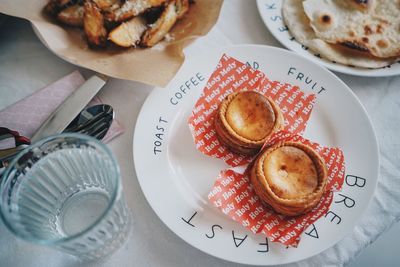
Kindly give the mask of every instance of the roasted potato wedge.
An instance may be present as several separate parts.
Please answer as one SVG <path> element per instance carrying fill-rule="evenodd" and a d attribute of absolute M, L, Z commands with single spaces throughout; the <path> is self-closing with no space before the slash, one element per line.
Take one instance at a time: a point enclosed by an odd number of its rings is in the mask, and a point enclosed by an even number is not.
<path fill-rule="evenodd" d="M 105 13 L 105 18 L 110 21 L 119 22 L 125 21 L 131 18 L 139 15 L 149 9 L 149 8 L 156 7 L 160 6 L 167 2 L 167 0 L 126 0 L 124 4 L 119 8 L 110 12 Z"/>
<path fill-rule="evenodd" d="M 104 19 L 102 14 L 100 10 L 94 2 L 90 1 L 86 1 L 84 4 L 84 9 L 83 26 L 89 45 L 95 47 L 100 47 L 106 45 L 107 35 L 107 31 L 104 25 Z"/>
<path fill-rule="evenodd" d="M 159 6 L 161 7 L 157 7 L 151 8 L 147 10 L 142 14 L 143 16 L 146 20 L 147 24 L 152 24 L 156 22 L 156 21 L 160 16 L 162 12 L 165 8 L 165 6 Z"/>
<path fill-rule="evenodd" d="M 50 0 L 44 8 L 44 11 L 63 24 L 76 27 L 82 27 L 86 36 L 87 42 L 90 47 L 104 47 L 111 42 L 122 47 L 135 47 L 139 45 L 143 47 L 152 47 L 160 41 L 168 37 L 168 33 L 179 18 L 183 17 L 187 13 L 193 0 Z"/>
<path fill-rule="evenodd" d="M 109 36 L 109 40 L 118 45 L 122 47 L 131 47 L 131 46 L 135 47 L 140 41 L 142 35 L 147 28 L 145 19 L 139 16 L 128 21 L 123 23 L 110 32 Z"/>
<path fill-rule="evenodd" d="M 70 6 L 60 11 L 57 16 L 58 21 L 62 22 L 64 24 L 71 26 L 81 27 L 83 26 L 84 8 L 83 6 L 76 4 L 71 6 Z"/>
<path fill-rule="evenodd" d="M 170 1 L 156 22 L 152 24 L 148 30 L 142 35 L 141 45 L 145 47 L 151 47 L 153 46 L 163 39 L 173 26 L 178 18 L 177 10 L 175 1 Z"/>
<path fill-rule="evenodd" d="M 44 8 L 44 11 L 48 14 L 52 16 L 56 16 L 61 10 L 69 5 L 71 5 L 75 3 L 77 1 L 71 0 L 50 0 L 46 5 Z"/>
<path fill-rule="evenodd" d="M 101 10 L 106 11 L 111 11 L 109 10 L 117 9 L 119 6 L 119 0 L 93 0 L 93 1 Z"/>
<path fill-rule="evenodd" d="M 176 4 L 178 19 L 182 18 L 187 12 L 189 10 L 189 6 L 190 6 L 189 0 L 176 0 Z"/>

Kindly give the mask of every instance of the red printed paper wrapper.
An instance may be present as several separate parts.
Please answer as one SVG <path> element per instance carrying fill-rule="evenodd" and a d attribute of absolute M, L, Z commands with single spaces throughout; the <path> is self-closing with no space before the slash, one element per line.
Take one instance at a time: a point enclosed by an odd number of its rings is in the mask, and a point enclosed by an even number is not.
<path fill-rule="evenodd" d="M 307 227 L 328 212 L 331 203 L 333 199 L 333 192 L 341 189 L 344 180 L 345 168 L 343 152 L 338 148 L 328 148 L 312 142 L 298 135 L 294 135 L 288 132 L 283 131 L 274 134 L 265 146 L 270 146 L 278 142 L 289 141 L 299 142 L 313 148 L 324 160 L 326 164 L 328 172 L 328 180 L 324 194 L 317 206 L 307 214 L 294 217 L 290 217 L 278 214 L 270 208 L 263 205 L 256 194 L 250 181 L 247 172 L 241 173 L 236 172 L 232 169 L 228 169 L 221 172 L 210 192 L 208 196 L 209 200 L 225 214 L 245 227 L 254 233 L 263 233 L 273 242 L 278 242 L 288 246 L 296 247 L 300 240 L 300 236 Z"/>
<path fill-rule="evenodd" d="M 198 100 L 188 120 L 189 126 L 195 141 L 196 148 L 204 154 L 217 158 L 222 158 L 229 166 L 237 166 L 249 163 L 253 159 L 250 157 L 236 154 L 230 151 L 218 141 L 214 127 L 214 118 L 220 104 L 227 95 L 236 92 L 248 90 L 252 90 L 271 98 L 280 108 L 283 114 L 284 120 L 284 130 L 294 134 L 301 134 L 304 130 L 311 113 L 316 98 L 314 94 L 306 94 L 298 87 L 276 81 L 270 81 L 261 71 L 253 69 L 247 65 L 235 59 L 224 54 L 220 60 L 215 71 L 211 75 L 201 96 Z"/>

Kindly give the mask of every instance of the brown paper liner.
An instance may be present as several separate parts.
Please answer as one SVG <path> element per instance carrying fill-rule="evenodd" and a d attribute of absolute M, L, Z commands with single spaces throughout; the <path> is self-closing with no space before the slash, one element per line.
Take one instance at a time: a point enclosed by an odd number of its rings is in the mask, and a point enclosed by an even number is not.
<path fill-rule="evenodd" d="M 255 70 L 243 63 L 227 55 L 223 55 L 218 64 L 216 69 L 211 75 L 201 97 L 198 100 L 188 121 L 197 149 L 204 154 L 210 156 L 224 160 L 229 166 L 236 166 L 247 164 L 252 160 L 252 156 L 245 156 L 233 152 L 220 143 L 216 134 L 214 119 L 219 106 L 225 96 L 235 92 L 250 90 L 256 91 L 273 100 L 279 107 L 282 113 L 284 122 L 283 130 L 296 134 L 303 133 L 315 102 L 315 94 L 305 94 L 299 87 L 277 81 L 271 81 L 260 70 Z"/>
<path fill-rule="evenodd" d="M 294 135 L 288 132 L 282 131 L 274 134 L 264 146 L 269 146 L 281 142 L 298 142 L 314 149 L 324 160 L 327 168 L 328 178 L 324 194 L 318 204 L 309 212 L 303 215 L 293 217 L 280 215 L 273 210 L 262 203 L 256 194 L 252 185 L 247 171 L 244 173 L 239 173 L 232 169 L 223 170 L 219 175 L 208 196 L 211 203 L 217 207 L 225 214 L 242 225 L 255 234 L 260 233 L 264 234 L 273 242 L 277 242 L 287 246 L 291 246 L 296 247 L 300 240 L 300 236 L 306 228 L 328 212 L 330 206 L 333 199 L 333 192 L 341 189 L 344 179 L 345 171 L 344 156 L 342 151 L 338 148 L 328 148 L 312 142 L 298 135 Z"/>
<path fill-rule="evenodd" d="M 225 214 L 254 233 L 263 233 L 273 242 L 278 242 L 287 246 L 297 246 L 301 235 L 308 226 L 327 213 L 333 198 L 333 192 L 341 189 L 343 182 L 345 169 L 343 152 L 338 148 L 327 148 L 301 137 L 311 113 L 316 97 L 312 94 L 308 95 L 295 86 L 277 81 L 271 81 L 263 73 L 248 66 L 227 55 L 223 55 L 214 71 L 211 75 L 203 92 L 196 104 L 188 121 L 197 149 L 206 155 L 224 160 L 227 164 L 233 167 L 239 166 L 244 167 L 248 170 L 256 156 L 245 156 L 233 153 L 219 142 L 216 134 L 214 119 L 219 106 L 224 97 L 232 93 L 247 90 L 254 90 L 273 100 L 282 111 L 284 122 L 283 130 L 272 134 L 263 146 L 271 146 L 278 143 L 292 141 L 306 145 L 316 151 L 325 162 L 327 168 L 328 180 L 322 197 L 316 206 L 306 214 L 293 217 L 285 216 L 278 214 L 271 208 L 263 204 L 255 193 L 247 171 L 243 173 L 239 172 L 239 168 L 222 170 L 208 196 L 209 200 Z"/>

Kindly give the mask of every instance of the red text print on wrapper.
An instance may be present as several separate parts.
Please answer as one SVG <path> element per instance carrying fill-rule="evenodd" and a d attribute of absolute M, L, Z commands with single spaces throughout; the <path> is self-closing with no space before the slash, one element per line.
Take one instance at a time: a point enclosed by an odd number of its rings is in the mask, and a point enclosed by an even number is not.
<path fill-rule="evenodd" d="M 289 84 L 276 81 L 270 81 L 261 71 L 255 70 L 243 63 L 227 55 L 223 55 L 218 64 L 216 70 L 212 73 L 202 94 L 196 103 L 188 122 L 195 142 L 196 148 L 204 154 L 217 158 L 222 158 L 229 166 L 237 166 L 249 163 L 252 158 L 230 152 L 225 146 L 221 145 L 216 135 L 213 121 L 219 105 L 227 95 L 236 92 L 250 90 L 258 92 L 272 99 L 279 107 L 283 113 L 284 121 L 284 130 L 294 134 L 301 134 L 304 130 L 311 113 L 316 98 L 314 94 L 306 94 L 297 87 Z"/>
<path fill-rule="evenodd" d="M 278 242 L 288 246 L 297 246 L 300 240 L 300 236 L 306 228 L 328 212 L 330 206 L 333 198 L 333 192 L 341 189 L 344 180 L 345 168 L 343 152 L 338 148 L 328 148 L 312 142 L 298 135 L 293 135 L 287 132 L 278 132 L 272 136 L 267 145 L 268 146 L 284 141 L 290 141 L 299 142 L 313 148 L 324 160 L 326 164 L 328 172 L 328 180 L 324 194 L 317 206 L 307 214 L 294 217 L 289 217 L 277 214 L 270 208 L 263 205 L 255 193 L 249 177 L 246 172 L 244 174 L 238 173 L 231 169 L 228 169 L 221 172 L 216 181 L 208 196 L 209 200 L 225 214 L 245 227 L 254 233 L 263 233 L 273 242 Z"/>

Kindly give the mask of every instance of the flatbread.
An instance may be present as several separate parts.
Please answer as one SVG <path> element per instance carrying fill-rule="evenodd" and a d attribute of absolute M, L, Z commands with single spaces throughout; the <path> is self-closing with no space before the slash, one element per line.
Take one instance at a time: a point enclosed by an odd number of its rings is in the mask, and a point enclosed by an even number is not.
<path fill-rule="evenodd" d="M 384 58 L 400 56 L 400 0 L 383 0 L 363 1 L 365 8 L 356 4 L 356 0 L 307 0 L 303 2 L 304 10 L 317 37 L 329 43 L 345 45 L 356 50 L 368 52 L 374 56 Z"/>
<path fill-rule="evenodd" d="M 310 49 L 315 53 L 328 60 L 343 64 L 348 65 L 366 68 L 380 68 L 391 64 L 396 60 L 392 59 L 380 59 L 372 56 L 364 52 L 360 52 L 337 45 L 329 44 L 318 38 L 308 22 L 310 22 L 303 9 L 303 0 L 283 0 L 283 14 L 284 20 L 290 31 L 297 41 L 301 43 Z"/>

